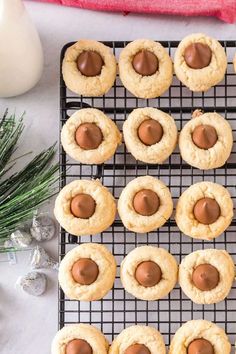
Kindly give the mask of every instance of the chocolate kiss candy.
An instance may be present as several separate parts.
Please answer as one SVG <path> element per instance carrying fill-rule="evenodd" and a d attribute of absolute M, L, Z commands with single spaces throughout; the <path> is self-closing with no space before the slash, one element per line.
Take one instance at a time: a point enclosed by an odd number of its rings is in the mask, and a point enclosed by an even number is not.
<path fill-rule="evenodd" d="M 78 283 L 82 285 L 89 285 L 95 282 L 97 278 L 99 273 L 99 269 L 97 265 L 92 259 L 86 258 L 82 258 L 77 261 L 74 264 L 71 271 L 73 279 Z"/>
<path fill-rule="evenodd" d="M 26 248 L 31 244 L 32 240 L 32 236 L 27 232 L 23 230 L 19 229 L 20 230 L 16 230 L 10 235 L 10 239 L 15 247 L 20 249 L 25 248 Z"/>
<path fill-rule="evenodd" d="M 43 247 L 37 246 L 32 250 L 30 261 L 31 267 L 34 269 L 53 269 L 58 270 L 58 262 L 57 262 L 51 257 L 50 257 L 44 249 Z"/>
<path fill-rule="evenodd" d="M 51 240 L 54 236 L 56 232 L 56 225 L 53 219 L 46 213 L 40 213 L 42 214 L 38 214 L 34 215 L 30 229 L 31 236 L 39 242 L 47 240 Z"/>
<path fill-rule="evenodd" d="M 159 64 L 158 60 L 155 54 L 150 51 L 146 50 L 142 50 L 136 54 L 133 59 L 132 64 L 135 71 L 139 74 L 143 76 L 150 76 L 154 74 L 158 70 Z"/>
<path fill-rule="evenodd" d="M 149 146 L 157 143 L 160 141 L 163 135 L 163 129 L 159 122 L 153 119 L 146 119 L 148 120 L 144 120 L 140 125 L 138 129 L 138 134 L 139 138 L 144 144 Z"/>
<path fill-rule="evenodd" d="M 193 272 L 192 276 L 192 280 L 195 286 L 199 289 L 203 291 L 208 291 L 213 289 L 218 285 L 219 281 L 219 273 L 217 269 L 213 266 L 209 264 L 202 264 L 198 266 L 197 266 Z"/>
<path fill-rule="evenodd" d="M 142 344 L 134 344 L 130 346 L 125 350 L 125 354 L 151 354 L 150 350 L 144 345 Z"/>
<path fill-rule="evenodd" d="M 201 69 L 208 66 L 210 64 L 212 56 L 212 52 L 209 46 L 205 44 L 197 42 L 191 44 L 185 49 L 184 56 L 185 61 L 190 68 L 195 69 Z"/>
<path fill-rule="evenodd" d="M 188 349 L 187 353 L 190 354 L 213 354 L 215 353 L 214 349 L 212 345 L 208 340 L 201 338 L 193 340 L 188 347 Z"/>
<path fill-rule="evenodd" d="M 80 72 L 85 76 L 89 77 L 93 77 L 98 75 L 101 73 L 104 62 L 100 54 L 94 51 L 88 50 L 89 51 L 84 51 L 78 56 L 77 63 L 77 67 Z"/>
<path fill-rule="evenodd" d="M 28 273 L 24 276 L 18 278 L 16 285 L 19 285 L 23 291 L 24 291 L 30 295 L 36 296 L 40 296 L 41 295 L 45 292 L 47 283 L 47 279 L 45 274 L 38 272 L 34 272 L 34 271 Z"/>
<path fill-rule="evenodd" d="M 101 143 L 103 139 L 103 135 L 100 128 L 95 124 L 93 123 L 84 123 L 80 125 L 76 131 L 75 135 L 75 139 L 77 143 L 82 149 L 86 150 L 90 150 L 97 149 L 98 147 Z"/>
<path fill-rule="evenodd" d="M 158 197 L 156 193 L 151 190 L 147 189 L 143 189 L 136 193 L 136 194 L 133 200 L 133 206 L 136 212 L 141 215 L 146 216 L 150 216 L 156 213 L 159 208 L 160 204 L 159 198 Z"/>
<path fill-rule="evenodd" d="M 66 345 L 66 347 L 65 354 L 92 354 L 93 352 L 92 348 L 91 347 L 85 340 L 79 339 L 75 339 L 71 341 Z"/>
<path fill-rule="evenodd" d="M 93 198 L 88 194 L 81 193 L 81 194 L 76 195 L 71 201 L 71 211 L 74 216 L 78 218 L 87 219 L 91 217 L 94 213 L 95 212 L 96 204 Z"/>
<path fill-rule="evenodd" d="M 220 214 L 221 214 L 219 205 L 216 201 L 215 199 L 210 198 L 206 197 L 199 200 L 197 202 L 194 207 L 194 208 L 193 212 L 196 219 L 198 221 L 203 224 L 208 225 L 213 223 L 219 218 Z"/>
<path fill-rule="evenodd" d="M 151 261 L 144 261 L 137 266 L 135 273 L 135 277 L 139 284 L 145 287 L 150 287 L 154 286 L 159 283 L 162 277 L 162 273 L 160 268 L 155 262 Z"/>
<path fill-rule="evenodd" d="M 209 125 L 198 125 L 193 131 L 192 135 L 192 139 L 195 145 L 200 148 L 205 150 L 209 149 L 215 145 L 218 139 L 218 136 L 216 131 L 215 128 Z"/>

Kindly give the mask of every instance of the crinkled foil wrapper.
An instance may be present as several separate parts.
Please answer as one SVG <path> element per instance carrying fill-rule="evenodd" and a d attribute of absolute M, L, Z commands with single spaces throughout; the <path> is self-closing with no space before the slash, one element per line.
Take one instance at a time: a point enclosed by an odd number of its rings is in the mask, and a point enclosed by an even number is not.
<path fill-rule="evenodd" d="M 46 213 L 40 213 L 42 214 L 35 215 L 33 219 L 32 224 L 30 228 L 30 232 L 33 238 L 37 240 L 39 242 L 51 240 L 54 236 L 56 232 L 56 225 L 54 220 Z"/>
<path fill-rule="evenodd" d="M 12 242 L 13 247 L 15 247 L 19 249 L 28 248 L 32 241 L 32 237 L 30 233 L 25 231 L 21 229 L 17 229 L 19 230 L 15 230 L 10 236 L 10 239 Z"/>
<path fill-rule="evenodd" d="M 56 262 L 53 258 L 48 255 L 44 248 L 40 246 L 36 246 L 32 251 L 30 261 L 31 267 L 34 269 L 53 269 L 58 270 L 58 262 Z"/>
<path fill-rule="evenodd" d="M 28 273 L 24 276 L 19 277 L 16 284 L 17 285 L 25 292 L 30 295 L 37 296 L 39 296 L 43 294 L 46 290 L 47 282 L 47 278 L 45 274 L 43 273 L 33 271 Z"/>

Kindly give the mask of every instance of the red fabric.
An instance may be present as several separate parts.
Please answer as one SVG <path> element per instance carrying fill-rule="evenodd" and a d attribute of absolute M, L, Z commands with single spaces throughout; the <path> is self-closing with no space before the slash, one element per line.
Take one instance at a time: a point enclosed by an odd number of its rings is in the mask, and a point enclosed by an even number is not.
<path fill-rule="evenodd" d="M 114 11 L 147 13 L 166 14 L 193 16 L 215 16 L 226 22 L 231 23 L 236 22 L 236 0 L 37 0 L 69 6 L 77 6 L 77 7 L 95 10 Z"/>

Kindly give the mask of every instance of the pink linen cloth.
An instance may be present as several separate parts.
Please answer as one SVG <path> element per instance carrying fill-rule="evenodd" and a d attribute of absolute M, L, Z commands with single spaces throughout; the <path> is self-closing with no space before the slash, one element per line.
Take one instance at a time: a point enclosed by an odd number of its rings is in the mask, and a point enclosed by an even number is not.
<path fill-rule="evenodd" d="M 148 13 L 194 16 L 214 16 L 226 22 L 231 23 L 236 22 L 236 0 L 37 0 L 53 3 L 95 10 L 114 11 Z"/>

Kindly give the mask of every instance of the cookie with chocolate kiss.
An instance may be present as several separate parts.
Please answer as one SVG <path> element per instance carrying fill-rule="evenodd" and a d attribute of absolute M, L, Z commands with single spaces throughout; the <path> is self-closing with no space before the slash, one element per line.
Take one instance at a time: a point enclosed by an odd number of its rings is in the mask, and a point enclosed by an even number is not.
<path fill-rule="evenodd" d="M 135 96 L 141 98 L 154 98 L 158 97 L 170 87 L 173 77 L 173 67 L 172 62 L 167 50 L 160 43 L 147 39 L 138 39 L 127 44 L 121 51 L 119 58 L 119 76 L 125 88 Z"/>
<path fill-rule="evenodd" d="M 232 129 L 228 121 L 216 112 L 210 112 L 204 113 L 199 110 L 195 110 L 192 114 L 192 119 L 187 122 L 182 129 L 179 136 L 179 148 L 182 159 L 190 165 L 201 170 L 207 170 L 222 167 L 228 159 L 232 150 L 233 144 L 233 138 Z"/>
<path fill-rule="evenodd" d="M 116 262 L 114 257 L 106 247 L 100 244 L 92 243 L 83 243 L 69 251 L 62 260 L 59 267 L 59 282 L 62 289 L 67 297 L 72 300 L 85 301 L 93 301 L 102 299 L 112 287 L 114 283 L 116 272 Z"/>
<path fill-rule="evenodd" d="M 130 326 L 120 332 L 120 333 L 113 341 L 110 347 L 109 354 L 155 354 L 166 354 L 166 350 L 165 346 L 164 341 L 161 334 L 153 327 L 147 326 L 133 325 L 135 326 Z"/>
<path fill-rule="evenodd" d="M 179 267 L 179 284 L 185 295 L 195 303 L 200 304 L 213 304 L 218 303 L 227 297 L 232 287 L 235 273 L 234 270 L 234 262 L 231 256 L 225 250 L 213 249 L 205 249 L 192 252 L 183 258 Z"/>
<path fill-rule="evenodd" d="M 208 181 L 202 181 L 192 185 L 185 190 L 179 198 L 176 207 L 175 219 L 178 227 L 184 234 L 198 239 L 207 240 L 211 240 L 221 235 L 227 228 L 230 224 L 234 215 L 233 208 L 233 202 L 229 192 L 225 187 L 219 184 Z"/>
<path fill-rule="evenodd" d="M 99 180 L 85 180 L 75 180 L 64 186 L 56 198 L 54 212 L 56 219 L 65 230 L 69 233 L 76 236 L 97 234 L 108 228 L 114 221 L 116 214 L 116 204 L 114 198 L 107 188 L 102 185 Z"/>
<path fill-rule="evenodd" d="M 122 136 L 118 128 L 111 118 L 107 116 L 100 110 L 93 108 L 83 108 L 73 113 L 71 117 L 67 119 L 61 130 L 61 141 L 64 151 L 73 159 L 84 164 L 102 164 L 113 156 L 119 144 L 121 144 Z"/>
<path fill-rule="evenodd" d="M 204 92 L 216 85 L 223 79 L 227 69 L 227 57 L 224 48 L 219 41 L 202 33 L 195 33 L 187 36 L 180 42 L 175 52 L 174 59 L 174 69 L 178 79 L 193 92 Z"/>
<path fill-rule="evenodd" d="M 132 231 L 142 233 L 151 231 L 160 227 L 169 219 L 173 210 L 173 204 L 170 192 L 167 186 L 163 182 L 152 176 L 141 176 L 129 182 L 120 195 L 118 202 L 118 211 L 121 219 L 125 227 Z"/>
<path fill-rule="evenodd" d="M 101 331 L 92 325 L 80 323 L 81 324 L 68 324 L 58 331 L 53 340 L 50 353 L 53 354 L 94 354 L 95 352 L 98 354 L 108 354 L 109 344 L 107 340 Z"/>
<path fill-rule="evenodd" d="M 125 257 L 121 264 L 120 278 L 125 290 L 137 298 L 143 300 L 153 301 L 154 300 L 158 300 L 166 296 L 174 287 L 177 281 L 178 271 L 178 266 L 174 257 L 164 249 L 151 246 L 142 246 L 134 249 Z"/>
<path fill-rule="evenodd" d="M 231 345 L 227 336 L 224 330 L 220 327 L 213 323 L 209 321 L 200 319 L 201 320 L 191 320 L 183 324 L 175 333 L 171 341 L 171 342 L 168 354 L 231 354 Z"/>
<path fill-rule="evenodd" d="M 94 97 L 101 96 L 108 92 L 115 82 L 117 69 L 116 59 L 111 48 L 98 41 L 87 39 L 82 39 L 68 47 L 65 53 L 62 64 L 62 72 L 64 81 L 68 89 L 79 95 Z"/>

